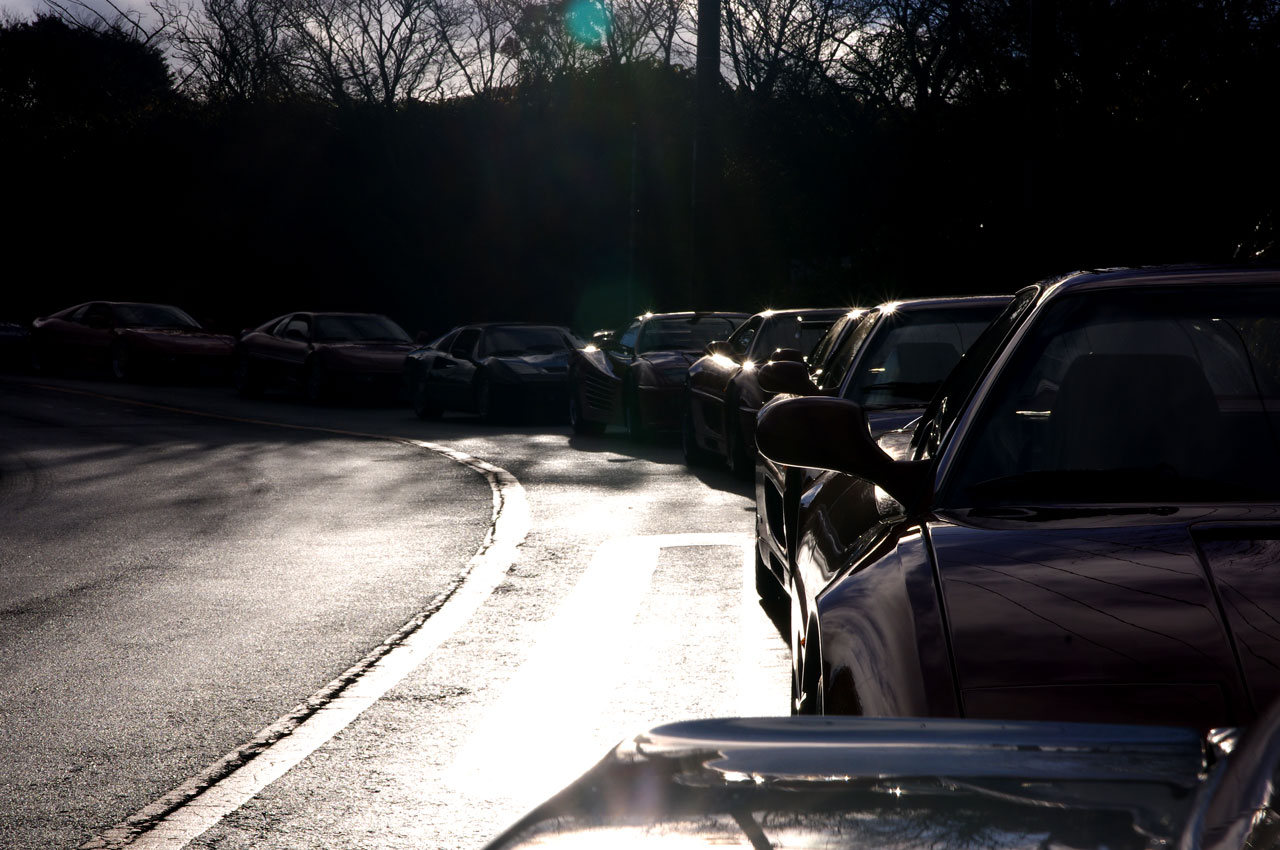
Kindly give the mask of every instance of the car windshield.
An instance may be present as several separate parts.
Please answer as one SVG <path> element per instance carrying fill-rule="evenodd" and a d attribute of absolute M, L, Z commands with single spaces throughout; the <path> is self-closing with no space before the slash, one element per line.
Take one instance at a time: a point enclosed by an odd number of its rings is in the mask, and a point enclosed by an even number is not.
<path fill-rule="evenodd" d="M 178 308 L 164 305 L 140 304 L 119 304 L 112 307 L 116 327 L 180 328 L 185 329 L 198 329 L 202 326 L 193 318 Z"/>
<path fill-rule="evenodd" d="M 579 346 L 562 328 L 531 326 L 529 327 L 507 327 L 491 328 L 486 331 L 480 346 L 479 357 L 496 357 L 552 353 L 569 350 Z"/>
<path fill-rule="evenodd" d="M 766 322 L 760 332 L 760 337 L 756 342 L 755 350 L 760 358 L 767 359 L 778 349 L 787 348 L 800 351 L 802 355 L 808 355 L 831 326 L 834 321 L 831 317 L 806 319 L 800 316 L 787 315 L 774 317 L 772 321 Z"/>
<path fill-rule="evenodd" d="M 955 507 L 1056 503 L 1144 503 L 1262 500 L 1280 499 L 1280 302 L 1273 289 L 1221 288 L 1084 292 L 1067 296 L 1049 306 L 1008 363 L 974 419 L 940 500 Z"/>
<path fill-rule="evenodd" d="M 996 302 L 972 307 L 951 307 L 886 313 L 867 342 L 865 351 L 859 360 L 856 375 L 850 375 L 842 396 L 867 408 L 924 406 L 964 354 L 1004 305 Z"/>
<path fill-rule="evenodd" d="M 691 316 L 676 318 L 656 318 L 648 320 L 642 327 L 637 346 L 637 354 L 661 350 L 702 351 L 710 342 L 728 338 L 739 323 L 737 320 L 721 317 Z"/>
<path fill-rule="evenodd" d="M 315 317 L 313 338 L 319 342 L 383 342 L 408 343 L 412 341 L 407 333 L 389 318 L 377 315 L 321 315 Z"/>

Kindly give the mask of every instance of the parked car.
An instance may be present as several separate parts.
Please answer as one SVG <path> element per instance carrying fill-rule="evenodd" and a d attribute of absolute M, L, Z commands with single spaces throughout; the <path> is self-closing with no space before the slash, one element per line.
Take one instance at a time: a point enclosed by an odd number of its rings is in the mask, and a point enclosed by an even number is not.
<path fill-rule="evenodd" d="M 426 419 L 439 417 L 445 411 L 473 412 L 490 421 L 550 411 L 562 418 L 567 404 L 568 361 L 572 352 L 585 344 L 570 331 L 560 326 L 515 323 L 494 323 L 460 326 L 434 342 L 409 354 L 403 361 L 404 389 L 418 417 Z"/>
<path fill-rule="evenodd" d="M 962 298 L 930 298 L 893 302 L 850 313 L 844 324 L 832 326 L 838 336 L 824 338 L 813 363 L 773 362 L 759 370 L 757 380 L 768 390 L 786 395 L 823 395 L 849 399 L 859 404 L 867 417 L 867 428 L 874 437 L 918 419 L 935 390 L 986 326 L 1009 301 L 1009 296 L 979 296 Z M 766 605 L 790 607 L 787 591 L 798 540 L 796 514 L 802 496 L 817 477 L 816 471 L 786 466 L 763 457 L 756 480 L 757 588 Z M 775 619 L 785 618 L 785 612 L 775 612 Z"/>
<path fill-rule="evenodd" d="M 836 320 L 849 312 L 847 308 L 770 310 L 752 316 L 723 341 L 714 341 L 707 346 L 705 355 L 694 362 L 687 371 L 687 395 L 682 427 L 684 458 L 689 465 L 703 465 L 717 461 L 727 462 L 731 470 L 740 477 L 750 477 L 754 471 L 756 455 L 754 437 L 756 414 L 766 398 L 757 379 L 757 369 L 776 356 L 791 358 L 801 363 Z"/>
<path fill-rule="evenodd" d="M 601 344 L 584 347 L 571 359 L 569 377 L 569 418 L 575 433 L 602 433 L 609 424 L 623 424 L 633 439 L 643 439 L 656 430 L 680 428 L 683 413 L 686 373 L 691 363 L 702 355 L 709 342 L 726 339 L 749 314 L 726 312 L 680 312 L 672 313 L 646 313 L 615 334 L 605 337 Z"/>
<path fill-rule="evenodd" d="M 235 386 L 241 395 L 255 397 L 270 389 L 298 391 L 310 402 L 320 402 L 339 397 L 360 396 L 391 400 L 399 390 L 404 356 L 416 347 L 410 337 L 396 322 L 381 314 L 328 312 L 295 312 L 276 317 L 260 326 L 243 332 L 236 348 Z"/>
<path fill-rule="evenodd" d="M 798 397 L 763 408 L 756 433 L 760 451 L 778 463 L 823 470 L 799 504 L 791 579 L 792 708 L 803 713 L 1174 723 L 1202 729 L 1250 723 L 1280 692 L 1280 585 L 1271 576 L 1280 544 L 1280 271 L 1254 268 L 1171 268 L 1075 274 L 1025 288 L 982 336 L 938 391 L 906 441 L 873 440 L 861 404 L 844 398 Z"/>
<path fill-rule="evenodd" d="M 831 850 L 969 848 L 1004 850 L 1026 848 L 1232 850 L 1274 847 L 1280 808 L 1276 779 L 1280 772 L 1280 733 L 1274 711 L 1250 730 L 1221 730 L 1203 738 L 1192 729 L 1150 726 L 968 720 L 792 717 L 696 720 L 659 726 L 622 742 L 579 779 L 531 811 L 487 845 L 487 850 L 569 850 L 573 848 L 772 848 L 776 850 Z"/>
<path fill-rule="evenodd" d="M 33 369 L 46 373 L 74 370 L 101 373 L 122 381 L 161 377 L 177 379 L 225 378 L 229 372 L 235 342 L 231 336 L 210 331 L 181 309 L 170 305 L 130 302 L 95 301 L 79 304 L 34 320 L 29 341 Z"/>

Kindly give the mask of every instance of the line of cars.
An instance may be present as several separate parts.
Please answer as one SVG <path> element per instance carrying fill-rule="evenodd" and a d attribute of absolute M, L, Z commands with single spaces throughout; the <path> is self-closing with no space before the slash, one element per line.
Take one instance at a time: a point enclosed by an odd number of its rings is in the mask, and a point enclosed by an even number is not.
<path fill-rule="evenodd" d="M 793 664 L 792 717 L 696 720 L 656 727 L 625 741 L 587 773 L 494 839 L 488 850 L 598 846 L 833 848 L 894 847 L 1255 848 L 1280 846 L 1280 405 L 1280 270 L 1244 267 L 1161 268 L 1077 273 L 1027 286 L 968 329 L 959 314 L 911 341 L 930 347 L 887 353 L 873 341 L 922 305 L 888 305 L 843 316 L 807 361 L 786 354 L 754 368 L 759 387 L 775 395 L 757 413 L 759 577 L 763 590 L 785 586 Z"/>

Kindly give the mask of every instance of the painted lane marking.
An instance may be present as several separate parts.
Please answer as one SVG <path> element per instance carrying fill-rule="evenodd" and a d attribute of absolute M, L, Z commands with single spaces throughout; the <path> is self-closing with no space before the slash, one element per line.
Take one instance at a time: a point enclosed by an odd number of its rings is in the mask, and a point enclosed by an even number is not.
<path fill-rule="evenodd" d="M 524 810 L 564 788 L 616 741 L 600 744 L 589 733 L 618 671 L 617 658 L 627 652 L 632 626 L 664 548 L 722 546 L 741 549 L 752 565 L 751 610 L 742 610 L 740 616 L 763 619 L 754 598 L 754 541 L 742 533 L 693 533 L 616 538 L 606 541 L 595 552 L 588 567 L 545 626 L 532 651 L 455 756 L 446 784 L 478 799 L 504 799 Z"/>
<path fill-rule="evenodd" d="M 210 419 L 396 442 L 439 453 L 480 473 L 490 485 L 493 496 L 492 519 L 484 541 L 462 572 L 422 610 L 357 663 L 244 744 L 125 820 L 80 845 L 80 850 L 112 850 L 125 847 L 153 850 L 178 850 L 243 805 L 347 726 L 406 676 L 466 623 L 505 577 L 531 528 L 531 514 L 525 491 L 517 479 L 504 469 L 443 445 L 403 437 L 277 422 L 194 410 L 88 391 L 35 384 L 43 389 Z"/>

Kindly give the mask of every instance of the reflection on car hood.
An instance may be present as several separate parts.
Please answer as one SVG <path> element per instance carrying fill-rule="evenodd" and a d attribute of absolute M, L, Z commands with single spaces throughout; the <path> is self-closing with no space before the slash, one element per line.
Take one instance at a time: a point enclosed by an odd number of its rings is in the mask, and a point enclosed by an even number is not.
<path fill-rule="evenodd" d="M 638 358 L 646 361 L 656 368 L 661 369 L 686 369 L 694 362 L 702 356 L 702 351 L 697 351 L 656 350 L 643 353 Z"/>
<path fill-rule="evenodd" d="M 1041 846 L 1126 847 L 1173 842 L 1185 827 L 1206 763 L 1205 747 L 1192 730 L 1157 727 L 953 720 L 788 717 L 693 721 L 658 727 L 623 743 L 573 785 L 539 807 L 491 843 L 488 850 L 543 847 L 663 846 L 680 839 L 679 847 L 814 848 L 979 846 L 984 848 Z"/>
<path fill-rule="evenodd" d="M 506 356 L 494 357 L 493 359 L 508 365 L 531 367 L 541 371 L 555 371 L 560 372 L 566 370 L 571 352 L 567 350 L 547 353 L 528 353 L 516 356 Z"/>

